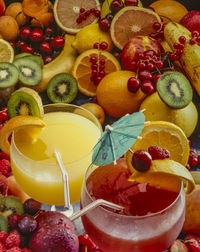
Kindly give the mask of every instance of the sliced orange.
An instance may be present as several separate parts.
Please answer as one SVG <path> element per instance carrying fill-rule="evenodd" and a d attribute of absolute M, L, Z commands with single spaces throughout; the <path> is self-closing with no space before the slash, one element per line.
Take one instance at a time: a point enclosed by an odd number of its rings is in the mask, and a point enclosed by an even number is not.
<path fill-rule="evenodd" d="M 123 49 L 124 45 L 128 42 L 128 40 L 135 36 L 140 36 L 138 35 L 146 36 L 150 35 L 152 33 L 156 32 L 152 25 L 156 22 L 162 23 L 160 18 L 159 15 L 152 11 L 144 8 L 139 7 L 127 6 L 129 7 L 122 8 L 114 17 L 112 21 L 110 29 L 111 37 L 115 46 L 119 48 L 119 49 Z"/>
<path fill-rule="evenodd" d="M 96 94 L 97 85 L 95 85 L 93 81 L 90 80 L 90 79 L 92 75 L 92 71 L 91 67 L 92 63 L 90 61 L 91 57 L 96 57 L 97 61 L 96 65 L 100 66 L 99 65 L 100 60 L 105 60 L 105 70 L 104 68 L 105 75 L 109 74 L 109 73 L 121 70 L 121 67 L 117 59 L 110 53 L 106 51 L 102 51 L 97 49 L 91 49 L 86 51 L 79 55 L 75 61 L 72 71 L 73 76 L 77 79 L 78 83 L 78 87 L 80 92 L 88 96 L 94 97 Z"/>
<path fill-rule="evenodd" d="M 144 150 L 148 151 L 148 147 L 152 145 L 155 145 L 168 150 L 170 153 L 170 159 L 174 160 L 180 163 L 184 166 L 187 164 L 189 156 L 189 143 L 186 136 L 180 127 L 179 127 L 172 123 L 163 121 L 151 121 L 151 122 L 145 125 L 140 135 L 143 139 L 137 139 L 137 140 L 131 148 L 134 153 L 137 150 Z M 125 156 L 130 170 L 132 170 L 132 152 L 128 151 Z"/>
<path fill-rule="evenodd" d="M 43 120 L 37 117 L 31 116 L 23 116 L 19 115 L 21 116 L 16 116 L 10 119 L 0 130 L 0 149 L 6 153 L 9 154 L 10 152 L 10 144 L 8 140 L 9 135 L 14 131 L 20 130 L 23 129 L 24 134 L 26 134 L 32 138 L 33 139 L 35 139 L 38 135 L 42 129 L 46 125 L 43 121 Z"/>
<path fill-rule="evenodd" d="M 85 11 L 88 11 L 92 9 L 95 9 L 100 11 L 100 4 L 98 0 L 56 0 L 54 6 L 54 17 L 57 24 L 61 29 L 69 33 L 75 34 L 76 33 L 82 28 L 88 25 L 93 23 L 97 23 L 98 19 L 94 14 L 90 14 L 87 18 L 80 23 L 77 22 L 77 18 L 79 17 L 80 13 L 80 8 L 85 9 Z"/>
<path fill-rule="evenodd" d="M 149 170 L 146 172 L 139 172 L 135 170 L 135 171 L 130 178 L 131 181 L 136 181 L 140 183 L 149 183 L 150 185 L 164 189 L 178 192 L 180 188 L 180 179 L 182 179 L 186 180 L 186 187 L 185 191 L 187 195 L 188 194 L 192 193 L 195 189 L 195 183 L 193 178 L 190 172 L 181 164 L 173 160 L 169 159 L 164 159 L 162 160 L 153 160 Z"/>

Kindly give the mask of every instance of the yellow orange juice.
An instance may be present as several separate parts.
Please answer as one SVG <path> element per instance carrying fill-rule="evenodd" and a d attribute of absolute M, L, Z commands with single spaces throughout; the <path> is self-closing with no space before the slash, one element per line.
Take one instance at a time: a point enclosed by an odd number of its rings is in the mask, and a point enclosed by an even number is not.
<path fill-rule="evenodd" d="M 83 178 L 87 168 L 91 162 L 92 149 L 99 139 L 102 129 L 83 116 L 74 113 L 64 112 L 54 112 L 50 113 L 46 113 L 43 119 L 47 126 L 42 130 L 37 138 L 33 141 L 21 130 L 15 132 L 11 146 L 11 164 L 13 173 L 18 183 L 27 194 L 36 200 L 47 204 L 64 205 L 64 193 L 62 179 L 62 175 L 54 154 L 55 149 L 60 152 L 66 170 L 69 176 L 69 186 L 71 203 L 75 202 L 80 200 L 80 194 Z"/>

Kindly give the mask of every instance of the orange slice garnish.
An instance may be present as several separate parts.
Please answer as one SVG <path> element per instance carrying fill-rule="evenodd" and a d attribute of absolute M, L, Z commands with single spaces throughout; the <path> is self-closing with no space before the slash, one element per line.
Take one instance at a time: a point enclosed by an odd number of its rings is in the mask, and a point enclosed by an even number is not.
<path fill-rule="evenodd" d="M 43 121 L 43 120 L 37 117 L 31 116 L 16 116 L 12 118 L 0 129 L 0 149 L 6 153 L 9 154 L 10 152 L 10 144 L 8 140 L 9 135 L 14 131 L 20 130 L 23 129 L 25 135 L 26 133 L 31 139 L 35 139 L 39 134 L 42 129 L 46 125 Z"/>

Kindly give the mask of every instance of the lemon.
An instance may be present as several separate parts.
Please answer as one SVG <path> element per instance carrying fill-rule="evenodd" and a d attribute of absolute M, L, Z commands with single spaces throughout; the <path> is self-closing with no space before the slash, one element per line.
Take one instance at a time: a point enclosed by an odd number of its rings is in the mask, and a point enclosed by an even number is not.
<path fill-rule="evenodd" d="M 14 59 L 14 50 L 12 46 L 11 46 L 9 42 L 3 39 L 0 39 L 0 62 L 7 62 L 12 63 Z"/>
<path fill-rule="evenodd" d="M 192 193 L 195 189 L 195 183 L 193 178 L 190 172 L 181 164 L 173 160 L 166 158 L 167 159 L 159 160 L 153 160 L 149 170 L 146 172 L 140 172 L 135 170 L 135 171 L 130 178 L 131 181 L 135 181 L 141 183 L 148 183 L 153 186 L 172 191 L 179 191 L 180 183 L 177 183 L 182 179 L 186 180 L 186 191 L 185 189 L 186 194 L 188 194 Z"/>
<path fill-rule="evenodd" d="M 81 53 L 87 50 L 92 49 L 95 43 L 99 43 L 106 42 L 108 45 L 107 51 L 109 51 L 113 48 L 113 44 L 109 33 L 108 32 L 104 32 L 100 29 L 98 24 L 91 24 L 89 25 L 88 25 L 83 28 L 76 34 L 75 39 L 72 44 L 72 47 L 78 51 L 80 53 Z"/>
<path fill-rule="evenodd" d="M 104 1 L 104 2 L 102 6 L 101 13 L 101 18 L 104 18 L 107 14 L 111 12 L 109 6 L 110 8 L 110 5 L 113 0 L 108 0 Z M 138 5 L 136 6 L 140 7 L 143 7 L 142 2 L 139 0 L 138 1 Z M 122 0 L 123 3 L 125 0 Z"/>
<path fill-rule="evenodd" d="M 145 109 L 144 113 L 147 121 L 166 121 L 171 122 L 175 124 L 181 128 L 183 130 L 187 137 L 191 136 L 195 129 L 198 121 L 198 112 L 193 102 L 191 102 L 185 107 L 181 109 L 175 109 L 171 108 L 164 103 L 160 98 L 157 92 L 156 92 L 146 98 L 142 103 L 140 107 L 141 110 Z"/>

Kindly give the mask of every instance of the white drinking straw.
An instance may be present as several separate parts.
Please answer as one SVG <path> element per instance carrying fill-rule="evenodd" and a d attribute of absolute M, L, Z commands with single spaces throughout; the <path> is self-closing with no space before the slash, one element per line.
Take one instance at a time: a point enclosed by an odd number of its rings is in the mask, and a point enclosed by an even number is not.
<path fill-rule="evenodd" d="M 68 174 L 64 167 L 64 164 L 63 164 L 61 156 L 59 151 L 55 150 L 54 153 L 58 164 L 61 171 L 62 175 L 64 190 L 64 195 L 65 207 L 70 208 L 70 204 L 69 187 L 69 181 Z"/>
<path fill-rule="evenodd" d="M 104 206 L 117 210 L 122 210 L 123 208 L 122 206 L 118 205 L 102 199 L 97 199 L 99 200 L 96 200 L 86 206 L 82 209 L 73 214 L 71 217 L 69 217 L 71 221 L 73 221 L 85 214 L 89 211 L 99 206 Z"/>

